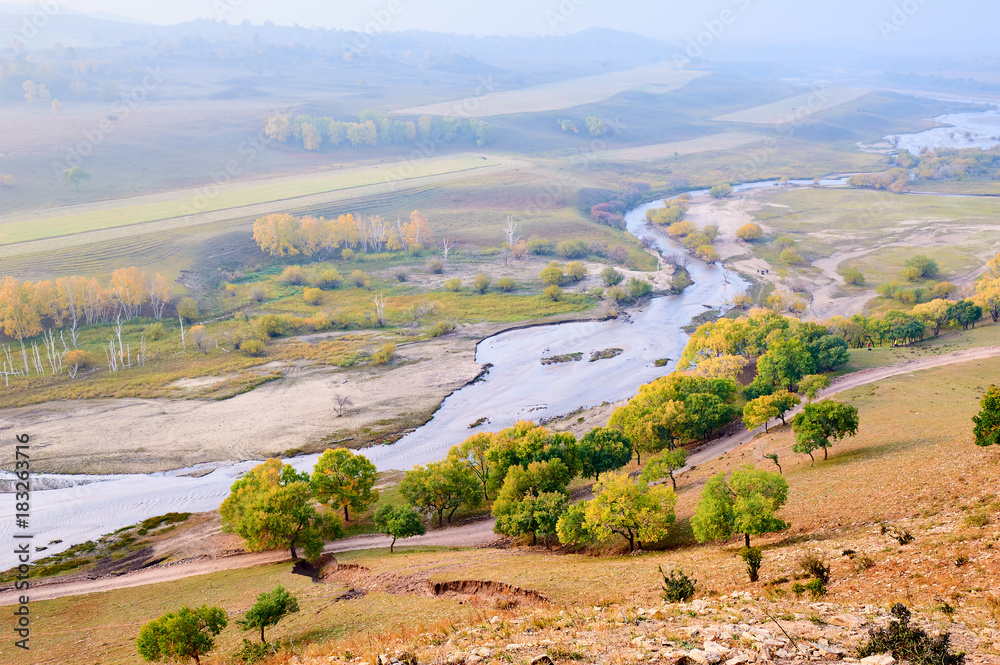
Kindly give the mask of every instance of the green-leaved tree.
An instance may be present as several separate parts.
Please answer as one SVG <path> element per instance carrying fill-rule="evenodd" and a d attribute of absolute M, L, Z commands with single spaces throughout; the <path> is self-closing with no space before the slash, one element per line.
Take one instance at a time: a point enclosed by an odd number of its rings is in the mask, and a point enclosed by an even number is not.
<path fill-rule="evenodd" d="M 375 512 L 374 519 L 375 528 L 380 532 L 393 538 L 390 544 L 390 553 L 394 552 L 394 546 L 397 539 L 426 534 L 426 529 L 417 512 L 411 505 L 407 505 L 395 507 L 390 505 L 383 505 Z"/>
<path fill-rule="evenodd" d="M 260 629 L 260 636 L 262 643 L 266 644 L 265 635 L 265 628 L 277 625 L 286 615 L 298 612 L 299 608 L 296 597 L 289 593 L 283 586 L 279 585 L 272 591 L 259 594 L 254 604 L 246 613 L 242 619 L 238 619 L 236 623 L 245 631 Z"/>
<path fill-rule="evenodd" d="M 632 456 L 632 446 L 630 440 L 620 431 L 610 428 L 601 427 L 590 430 L 580 441 L 578 445 L 578 455 L 580 460 L 581 472 L 584 477 L 592 477 L 597 481 L 601 473 L 618 469 L 628 463 Z"/>
<path fill-rule="evenodd" d="M 169 613 L 145 624 L 140 630 L 136 644 L 138 653 L 147 661 L 181 660 L 192 659 L 197 663 L 201 662 L 199 658 L 214 649 L 214 636 L 218 635 L 226 626 L 228 622 L 227 615 L 222 608 L 205 606 L 193 610 L 186 606 L 174 613 Z"/>
<path fill-rule="evenodd" d="M 691 521 L 696 539 L 700 542 L 729 539 L 733 534 L 743 533 L 746 547 L 750 547 L 750 537 L 786 529 L 789 525 L 775 515 L 787 500 L 788 484 L 780 474 L 757 469 L 751 465 L 746 465 L 734 471 L 727 482 L 724 472 L 708 478 Z"/>
<path fill-rule="evenodd" d="M 981 410 L 979 414 L 973 417 L 975 443 L 980 446 L 1000 445 L 1000 387 L 991 385 L 981 400 Z"/>
<path fill-rule="evenodd" d="M 853 406 L 831 400 L 823 400 L 819 402 L 806 404 L 801 412 L 795 415 L 792 421 L 792 426 L 796 439 L 793 451 L 809 455 L 814 463 L 813 451 L 821 447 L 824 452 L 824 461 L 828 456 L 828 449 L 832 444 L 831 439 L 842 439 L 856 434 L 859 424 L 858 410 Z"/>
<path fill-rule="evenodd" d="M 373 488 L 378 473 L 374 464 L 364 456 L 343 448 L 325 450 L 316 464 L 310 479 L 315 497 L 321 503 L 342 508 L 345 521 L 349 521 L 349 508 L 360 511 L 378 500 L 378 491 Z"/>

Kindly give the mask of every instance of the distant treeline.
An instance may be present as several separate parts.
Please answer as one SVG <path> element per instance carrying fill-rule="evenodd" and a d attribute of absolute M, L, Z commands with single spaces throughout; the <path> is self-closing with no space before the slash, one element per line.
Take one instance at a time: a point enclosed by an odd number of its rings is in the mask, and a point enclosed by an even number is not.
<path fill-rule="evenodd" d="M 268 137 L 283 143 L 289 142 L 300 145 L 309 151 L 319 151 L 325 147 L 330 148 L 352 147 L 357 148 L 420 142 L 441 143 L 461 142 L 481 146 L 488 144 L 492 140 L 493 126 L 475 118 L 462 119 L 434 116 L 421 116 L 417 121 L 392 119 L 387 116 L 373 112 L 362 112 L 357 121 L 340 121 L 328 116 L 315 116 L 299 115 L 292 117 L 282 114 L 276 114 L 268 119 L 265 131 Z"/>

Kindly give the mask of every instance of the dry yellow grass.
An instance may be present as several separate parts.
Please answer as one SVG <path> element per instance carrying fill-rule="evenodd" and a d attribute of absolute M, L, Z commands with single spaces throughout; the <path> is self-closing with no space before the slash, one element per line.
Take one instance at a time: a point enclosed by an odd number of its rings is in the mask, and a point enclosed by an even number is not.
<path fill-rule="evenodd" d="M 394 113 L 409 115 L 449 115 L 465 117 L 485 117 L 505 114 L 541 112 L 562 109 L 603 100 L 630 89 L 654 84 L 659 94 L 682 88 L 694 79 L 710 73 L 706 71 L 683 71 L 668 63 L 659 63 L 622 71 L 575 78 L 511 91 L 492 93 L 456 100 L 398 110 Z"/>
<path fill-rule="evenodd" d="M 696 154 L 704 152 L 737 148 L 767 139 L 767 136 L 750 132 L 732 132 L 715 134 L 690 140 L 603 151 L 593 153 L 593 159 L 613 161 L 645 161 L 668 158 L 676 156 Z"/>
<path fill-rule="evenodd" d="M 713 120 L 720 121 L 760 124 L 780 124 L 802 120 L 816 113 L 847 103 L 871 92 L 870 90 L 851 88 L 832 87 L 822 88 L 806 93 L 767 104 L 715 117 Z"/>

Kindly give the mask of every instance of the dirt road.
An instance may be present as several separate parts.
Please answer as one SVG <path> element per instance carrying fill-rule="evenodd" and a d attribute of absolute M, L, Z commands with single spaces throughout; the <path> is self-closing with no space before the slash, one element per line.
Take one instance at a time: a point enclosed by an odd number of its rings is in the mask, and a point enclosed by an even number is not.
<path fill-rule="evenodd" d="M 288 552 L 281 551 L 237 555 L 152 567 L 119 576 L 87 580 L 58 580 L 32 582 L 31 600 L 43 600 L 157 583 L 226 570 L 264 565 L 288 560 Z M 819 397 L 827 397 L 843 391 L 896 376 L 944 366 L 991 358 L 1000 357 L 1000 345 L 959 351 L 883 367 L 859 371 L 837 378 Z M 397 542 L 397 545 L 412 546 L 418 545 L 460 547 L 472 547 L 490 543 L 495 537 L 493 530 L 494 519 L 487 518 L 453 527 L 431 531 L 425 535 Z M 750 431 L 745 431 L 708 443 L 692 453 L 689 458 L 689 465 L 697 465 L 716 458 L 751 440 L 763 431 L 763 427 Z M 331 553 L 387 547 L 391 539 L 378 535 L 363 535 L 332 542 L 324 551 Z M 0 606 L 13 604 L 17 597 L 15 591 L 0 592 Z"/>

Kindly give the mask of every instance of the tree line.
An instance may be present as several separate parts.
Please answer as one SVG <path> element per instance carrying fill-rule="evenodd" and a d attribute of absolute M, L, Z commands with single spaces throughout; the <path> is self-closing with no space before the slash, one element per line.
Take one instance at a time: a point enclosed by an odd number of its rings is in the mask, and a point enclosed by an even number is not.
<path fill-rule="evenodd" d="M 396 251 L 419 253 L 433 237 L 427 218 L 415 209 L 406 221 L 399 217 L 394 223 L 379 215 L 341 215 L 334 219 L 310 216 L 298 218 L 286 213 L 271 214 L 257 219 L 253 226 L 253 237 L 262 251 L 274 257 L 298 255 L 323 257 L 331 255 L 338 249 L 344 252 L 357 250 L 369 252 Z"/>
<path fill-rule="evenodd" d="M 336 149 L 342 147 L 365 148 L 383 145 L 395 145 L 419 141 L 423 143 L 450 143 L 458 141 L 482 146 L 492 142 L 493 126 L 476 118 L 459 119 L 447 117 L 425 115 L 415 120 L 399 120 L 374 112 L 362 112 L 357 121 L 340 121 L 328 116 L 316 116 L 298 115 L 290 118 L 284 114 L 277 114 L 269 117 L 265 126 L 265 136 L 282 143 L 293 142 L 310 151 L 317 151 L 325 147 Z"/>

